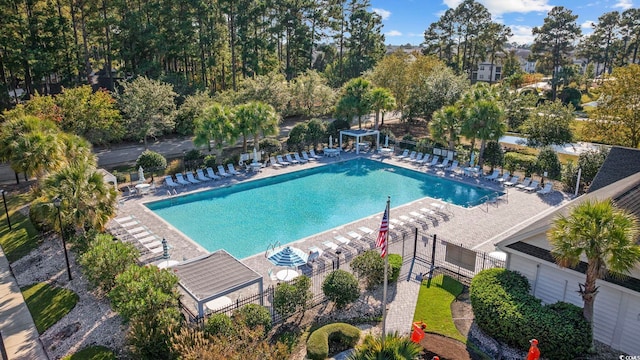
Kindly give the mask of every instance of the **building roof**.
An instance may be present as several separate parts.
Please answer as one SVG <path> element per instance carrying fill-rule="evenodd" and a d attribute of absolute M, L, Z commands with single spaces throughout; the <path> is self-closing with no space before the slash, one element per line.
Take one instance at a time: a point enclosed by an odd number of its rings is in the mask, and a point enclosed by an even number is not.
<path fill-rule="evenodd" d="M 224 250 L 218 250 L 218 251 L 195 258 L 177 265 L 173 267 L 173 271 L 179 278 L 179 284 L 183 288 L 197 301 L 207 300 L 230 293 L 234 291 L 261 281 L 263 277 Z"/>
<path fill-rule="evenodd" d="M 627 177 L 640 172 L 640 150 L 631 148 L 618 147 L 616 146 L 611 148 L 604 162 L 596 175 L 589 188 L 588 192 L 593 192 Z"/>

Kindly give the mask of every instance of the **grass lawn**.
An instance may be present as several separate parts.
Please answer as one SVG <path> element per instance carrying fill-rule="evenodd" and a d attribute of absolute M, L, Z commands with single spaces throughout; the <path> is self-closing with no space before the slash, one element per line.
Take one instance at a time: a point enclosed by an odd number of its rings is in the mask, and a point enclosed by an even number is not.
<path fill-rule="evenodd" d="M 80 351 L 72 355 L 64 357 L 62 360 L 115 360 L 116 358 L 115 354 L 108 348 L 101 346 L 91 346 Z"/>
<path fill-rule="evenodd" d="M 38 232 L 31 223 L 29 219 L 17 211 L 31 200 L 29 194 L 5 194 L 7 205 L 9 211 L 12 228 L 10 232 L 6 219 L 3 207 L 0 218 L 0 243 L 9 262 L 14 262 L 30 252 L 38 246 Z"/>
<path fill-rule="evenodd" d="M 71 291 L 63 288 L 57 288 L 45 283 L 37 283 L 21 289 L 28 308 L 32 316 L 38 331 L 41 334 L 72 310 L 78 301 L 78 295 Z"/>
<path fill-rule="evenodd" d="M 453 322 L 451 310 L 451 304 L 456 297 L 463 291 L 463 285 L 457 281 L 447 276 L 439 275 L 430 280 L 430 284 L 427 279 L 423 281 L 420 289 L 413 321 L 421 321 L 425 322 L 427 326 L 426 331 L 443 335 L 460 341 L 466 343 L 467 339 L 459 333 Z"/>

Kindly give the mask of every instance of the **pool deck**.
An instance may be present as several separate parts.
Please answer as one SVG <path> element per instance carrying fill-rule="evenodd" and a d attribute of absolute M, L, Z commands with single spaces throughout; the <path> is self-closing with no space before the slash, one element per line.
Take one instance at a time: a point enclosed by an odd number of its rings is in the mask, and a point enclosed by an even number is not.
<path fill-rule="evenodd" d="M 570 195 L 557 191 L 544 196 L 511 188 L 502 188 L 499 183 L 478 178 L 436 171 L 425 166 L 419 167 L 392 157 L 382 157 L 372 152 L 357 155 L 353 152 L 343 152 L 340 157 L 324 158 L 304 164 L 276 168 L 272 167 L 264 168 L 259 172 L 242 171 L 240 175 L 200 184 L 176 188 L 179 195 L 233 185 L 240 182 L 269 177 L 275 175 L 358 157 L 366 157 L 415 170 L 428 172 L 466 183 L 508 192 L 504 199 L 494 204 L 487 204 L 469 208 L 447 205 L 436 226 L 429 223 L 428 232 L 437 234 L 440 238 L 478 250 L 489 252 L 495 250 L 492 239 L 516 225 L 540 213 L 556 207 L 570 199 Z M 119 205 L 117 218 L 132 216 L 151 232 L 161 238 L 165 238 L 170 246 L 169 254 L 171 260 L 181 261 L 193 258 L 208 252 L 147 209 L 142 203 L 169 198 L 168 187 L 163 185 L 148 194 L 140 196 L 122 197 Z M 378 230 L 385 204 L 381 201 L 379 213 L 353 222 L 294 242 L 295 246 L 305 251 L 309 251 L 309 247 L 316 246 L 322 250 L 334 252 L 324 246 L 323 242 L 330 240 L 339 245 L 333 236 L 340 235 L 347 237 L 347 233 L 351 231 L 362 233 L 359 228 L 364 226 L 374 230 L 374 238 Z M 270 279 L 269 272 L 280 270 L 267 260 L 264 252 L 241 260 L 245 264 L 264 276 L 266 286 L 276 282 Z M 410 212 L 420 212 L 420 208 L 432 208 L 431 204 L 439 200 L 426 197 L 401 206 L 394 206 L 391 198 L 391 219 L 400 219 L 400 215 L 411 217 Z M 143 263 L 162 263 L 162 253 L 154 254 L 146 252 L 140 257 Z M 109 228 L 118 228 L 117 224 L 112 220 Z M 274 218 L 274 226 L 279 221 Z"/>

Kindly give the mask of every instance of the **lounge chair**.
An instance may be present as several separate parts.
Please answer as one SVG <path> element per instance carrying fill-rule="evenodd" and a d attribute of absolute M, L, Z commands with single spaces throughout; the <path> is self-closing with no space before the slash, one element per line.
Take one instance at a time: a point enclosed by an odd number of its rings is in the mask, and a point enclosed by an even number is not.
<path fill-rule="evenodd" d="M 338 235 L 333 238 L 343 244 L 349 244 L 350 240 L 345 237 L 341 235 Z"/>
<path fill-rule="evenodd" d="M 458 169 L 459 162 L 456 160 L 455 160 L 450 167 L 446 168 L 447 171 L 452 172 L 456 172 Z"/>
<path fill-rule="evenodd" d="M 207 172 L 207 176 L 212 179 L 215 180 L 220 180 L 221 178 L 221 177 L 215 174 L 214 170 L 210 167 L 209 166 L 206 170 Z"/>
<path fill-rule="evenodd" d="M 212 179 L 204 175 L 203 171 L 202 169 L 198 169 L 196 170 L 197 178 L 198 180 L 203 182 L 212 180 Z"/>
<path fill-rule="evenodd" d="M 320 159 L 324 156 L 318 155 L 317 155 L 313 149 L 309 151 L 310 157 L 317 159 Z"/>
<path fill-rule="evenodd" d="M 187 182 L 188 181 L 193 184 L 198 184 L 202 181 L 200 181 L 196 179 L 191 171 L 190 171 L 186 173 L 187 178 Z"/>
<path fill-rule="evenodd" d="M 418 163 L 423 159 L 424 155 L 422 152 L 419 152 L 416 156 L 415 158 L 410 160 L 413 163 Z"/>
<path fill-rule="evenodd" d="M 183 173 L 178 173 L 176 174 L 175 175 L 176 179 L 179 184 L 184 185 L 190 185 L 191 183 L 189 181 L 185 180 L 182 174 Z"/>
<path fill-rule="evenodd" d="M 219 165 L 217 166 L 219 175 L 220 175 L 224 177 L 231 177 L 232 175 L 226 172 L 223 165 Z"/>
<path fill-rule="evenodd" d="M 395 157 L 396 159 L 401 160 L 409 156 L 409 150 L 407 149 L 405 149 L 402 154 Z"/>
<path fill-rule="evenodd" d="M 290 153 L 288 153 L 285 155 L 286 161 L 288 161 L 290 163 L 295 164 L 299 164 L 299 161 L 295 159 L 292 158 Z"/>
<path fill-rule="evenodd" d="M 367 227 L 361 226 L 363 227 L 359 227 L 358 229 L 366 234 L 370 234 L 374 233 L 374 230 L 371 229 Z"/>
<path fill-rule="evenodd" d="M 421 166 L 427 164 L 430 160 L 431 154 L 425 154 L 421 160 L 416 163 Z"/>
<path fill-rule="evenodd" d="M 520 178 L 518 175 L 514 175 L 509 181 L 505 181 L 504 184 L 506 186 L 515 186 L 518 182 Z"/>
<path fill-rule="evenodd" d="M 502 176 L 503 177 L 497 177 L 495 181 L 502 183 L 503 183 L 509 180 L 510 178 L 510 172 L 505 170 Z"/>
<path fill-rule="evenodd" d="M 514 186 L 519 189 L 524 189 L 529 186 L 531 182 L 531 178 L 529 177 L 525 177 L 522 182 Z"/>
<path fill-rule="evenodd" d="M 315 260 L 319 258 L 323 251 L 319 248 L 316 246 L 311 246 L 313 247 L 309 247 L 309 254 L 307 259 L 307 263 L 309 264 L 315 262 Z"/>
<path fill-rule="evenodd" d="M 285 166 L 281 164 L 277 162 L 277 161 L 272 155 L 269 159 L 269 162 L 273 168 L 274 167 L 279 168 Z"/>
<path fill-rule="evenodd" d="M 316 158 L 312 157 L 309 156 L 306 151 L 302 151 L 302 158 L 308 161 L 312 161 L 313 159 L 313 161 L 317 160 Z"/>
<path fill-rule="evenodd" d="M 296 151 L 294 154 L 294 159 L 298 161 L 300 163 L 306 163 L 309 161 L 306 159 L 300 158 L 299 154 Z"/>
<path fill-rule="evenodd" d="M 538 180 L 535 180 L 531 181 L 530 185 L 524 188 L 527 192 L 532 192 L 537 190 L 539 186 L 539 182 Z"/>
<path fill-rule="evenodd" d="M 501 170 L 493 170 L 493 173 L 489 175 L 485 176 L 484 175 L 484 179 L 493 181 L 497 179 L 499 175 L 500 171 Z"/>
<path fill-rule="evenodd" d="M 338 248 L 338 245 L 331 241 L 326 241 L 322 243 L 324 246 L 330 249 L 335 250 Z"/>
<path fill-rule="evenodd" d="M 228 163 L 230 164 L 227 164 L 228 172 L 229 174 L 233 175 L 237 175 L 241 174 L 237 171 L 232 163 Z"/>
<path fill-rule="evenodd" d="M 542 189 L 537 191 L 537 193 L 542 195 L 546 195 L 552 192 L 553 190 L 553 183 L 551 182 L 547 182 Z"/>
<path fill-rule="evenodd" d="M 291 164 L 292 163 L 284 160 L 283 159 L 281 155 L 276 155 L 277 163 L 283 166 L 287 166 Z"/>
<path fill-rule="evenodd" d="M 448 158 L 445 158 L 442 163 L 438 164 L 435 165 L 435 167 L 442 169 L 442 168 L 446 168 L 448 166 L 449 160 Z"/>
<path fill-rule="evenodd" d="M 436 165 L 439 161 L 439 155 L 438 157 L 437 155 L 433 157 L 432 161 L 428 164 L 427 165 L 427 166 L 432 167 L 432 166 L 436 166 Z"/>
<path fill-rule="evenodd" d="M 416 156 L 417 152 L 412 150 L 408 157 L 401 158 L 401 160 L 409 161 L 410 162 L 414 160 Z"/>

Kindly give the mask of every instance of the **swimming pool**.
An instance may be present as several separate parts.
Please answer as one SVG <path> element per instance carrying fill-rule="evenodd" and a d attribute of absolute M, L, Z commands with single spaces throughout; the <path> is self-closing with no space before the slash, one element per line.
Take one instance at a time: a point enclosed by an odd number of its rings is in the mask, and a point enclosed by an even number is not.
<path fill-rule="evenodd" d="M 438 198 L 460 206 L 474 206 L 480 203 L 482 198 L 496 191 L 453 181 L 436 176 L 363 158 L 339 162 L 253 181 L 249 181 L 230 186 L 172 198 L 145 204 L 149 209 L 209 251 L 224 249 L 239 259 L 265 251 L 270 244 L 277 241 L 284 244 L 384 211 L 387 195 L 391 196 L 391 206 L 396 207 L 424 197 Z"/>

